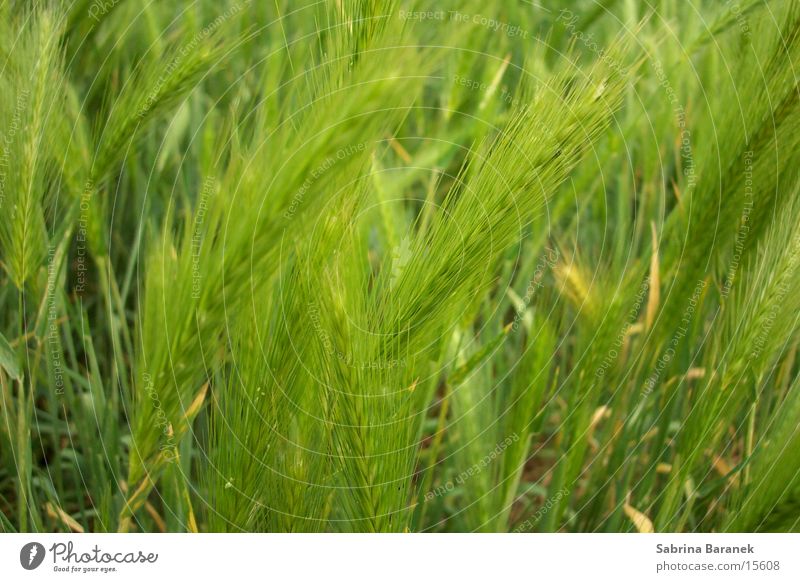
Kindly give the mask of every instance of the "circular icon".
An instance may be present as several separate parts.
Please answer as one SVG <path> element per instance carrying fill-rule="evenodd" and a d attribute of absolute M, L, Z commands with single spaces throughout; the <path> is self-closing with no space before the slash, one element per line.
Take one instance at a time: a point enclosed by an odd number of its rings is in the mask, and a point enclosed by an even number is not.
<path fill-rule="evenodd" d="M 23 568 L 27 570 L 33 570 L 40 566 L 45 557 L 45 549 L 43 545 L 37 542 L 30 542 L 23 546 L 20 552 L 20 562 Z"/>

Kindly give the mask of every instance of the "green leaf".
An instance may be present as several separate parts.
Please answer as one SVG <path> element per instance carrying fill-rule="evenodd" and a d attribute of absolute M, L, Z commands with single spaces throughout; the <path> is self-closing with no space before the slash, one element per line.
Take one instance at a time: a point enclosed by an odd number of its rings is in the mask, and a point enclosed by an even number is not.
<path fill-rule="evenodd" d="M 14 351 L 2 333 L 0 333 L 0 365 L 12 379 L 22 380 L 22 375 L 19 368 Z"/>

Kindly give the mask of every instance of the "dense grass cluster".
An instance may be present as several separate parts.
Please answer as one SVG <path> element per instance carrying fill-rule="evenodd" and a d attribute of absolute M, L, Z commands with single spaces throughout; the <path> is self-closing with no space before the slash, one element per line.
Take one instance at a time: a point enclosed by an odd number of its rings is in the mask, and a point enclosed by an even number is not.
<path fill-rule="evenodd" d="M 787 1 L 582 0 L 566 2 L 411 0 L 168 0 L 149 3 L 79 0 L 2 0 L 0 14 L 0 528 L 5 531 L 525 531 L 800 531 L 800 130 L 800 3 Z"/>

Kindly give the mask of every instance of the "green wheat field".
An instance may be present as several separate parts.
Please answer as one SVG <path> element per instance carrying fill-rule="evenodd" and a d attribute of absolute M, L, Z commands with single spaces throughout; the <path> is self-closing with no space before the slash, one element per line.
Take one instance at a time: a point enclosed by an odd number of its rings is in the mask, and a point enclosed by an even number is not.
<path fill-rule="evenodd" d="M 800 3 L 795 0 L 590 0 L 529 2 L 521 0 L 159 0 L 0 0 L 0 530 L 7 532 L 800 532 Z"/>

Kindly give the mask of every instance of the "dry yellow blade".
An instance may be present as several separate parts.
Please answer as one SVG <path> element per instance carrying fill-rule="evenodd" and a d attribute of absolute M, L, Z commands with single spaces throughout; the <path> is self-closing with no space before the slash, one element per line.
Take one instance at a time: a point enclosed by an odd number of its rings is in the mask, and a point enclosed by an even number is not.
<path fill-rule="evenodd" d="M 601 420 L 609 417 L 611 413 L 611 409 L 604 405 L 597 408 L 593 414 L 591 419 L 589 429 L 592 433 Z"/>
<path fill-rule="evenodd" d="M 163 519 L 158 513 L 151 503 L 145 502 L 144 506 L 145 510 L 150 516 L 153 520 L 157 527 L 160 532 L 167 532 L 167 527 L 165 522 Z"/>
<path fill-rule="evenodd" d="M 190 422 L 199 411 L 203 404 L 208 391 L 209 384 L 207 381 L 202 387 L 190 405 L 186 410 L 184 417 L 186 421 Z"/>
<path fill-rule="evenodd" d="M 701 379 L 705 377 L 705 368 L 690 368 L 687 372 L 685 376 L 687 380 Z"/>
<path fill-rule="evenodd" d="M 73 518 L 60 507 L 58 507 L 49 502 L 45 503 L 45 509 L 48 515 L 52 518 L 57 519 L 67 526 L 72 531 L 78 533 L 84 533 L 84 528 Z"/>
<path fill-rule="evenodd" d="M 627 503 L 625 503 L 623 507 L 625 513 L 631 520 L 639 533 L 654 533 L 654 527 L 652 521 L 645 515 Z"/>
<path fill-rule="evenodd" d="M 408 151 L 403 147 L 401 143 L 396 140 L 393 136 L 389 136 L 389 143 L 392 148 L 397 154 L 406 164 L 410 164 L 412 162 L 412 158 Z"/>

